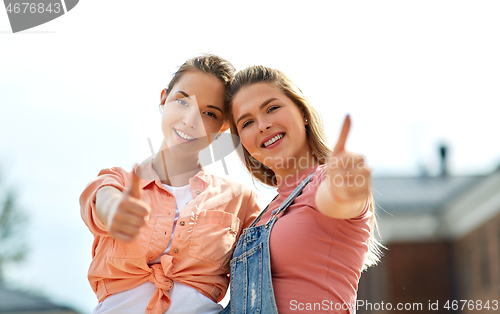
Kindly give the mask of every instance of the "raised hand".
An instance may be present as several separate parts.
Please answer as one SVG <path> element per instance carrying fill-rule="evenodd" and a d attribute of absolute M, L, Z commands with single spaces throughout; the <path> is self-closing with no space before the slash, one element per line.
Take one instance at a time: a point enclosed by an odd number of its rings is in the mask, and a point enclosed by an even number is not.
<path fill-rule="evenodd" d="M 346 141 L 349 133 L 351 122 L 349 115 L 347 115 L 344 122 L 339 138 L 326 165 L 327 171 L 325 178 L 321 184 L 316 196 L 316 202 L 319 210 L 330 216 L 338 218 L 352 218 L 358 215 L 364 207 L 370 194 L 371 180 L 371 175 L 370 170 L 367 166 L 363 157 L 357 154 L 351 153 L 345 150 Z M 329 197 L 325 196 L 328 192 Z"/>
<path fill-rule="evenodd" d="M 370 194 L 371 176 L 370 170 L 367 166 L 363 157 L 357 154 L 351 153 L 345 150 L 345 145 L 350 128 L 351 122 L 349 115 L 347 115 L 344 122 L 338 141 L 334 148 L 328 163 L 328 173 L 331 185 L 331 192 L 334 199 L 340 203 L 351 202 L 355 202 L 361 200 L 366 200 Z"/>
<path fill-rule="evenodd" d="M 134 170 L 131 175 L 131 187 L 122 193 L 121 197 L 115 199 L 115 201 L 109 202 L 110 206 L 107 213 L 107 226 L 109 234 L 115 239 L 127 242 L 133 241 L 139 233 L 141 227 L 145 225 L 149 217 L 150 211 L 150 206 L 141 199 L 142 190 L 140 186 L 140 179 Z"/>

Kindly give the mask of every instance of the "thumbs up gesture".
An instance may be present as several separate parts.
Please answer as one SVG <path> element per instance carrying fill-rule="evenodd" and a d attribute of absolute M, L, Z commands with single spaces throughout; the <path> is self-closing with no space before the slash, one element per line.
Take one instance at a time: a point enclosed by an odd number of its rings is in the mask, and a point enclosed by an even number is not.
<path fill-rule="evenodd" d="M 350 117 L 346 116 L 339 138 L 326 165 L 327 170 L 326 175 L 319 188 L 316 195 L 316 201 L 318 209 L 326 215 L 337 218 L 347 219 L 355 217 L 360 214 L 366 204 L 370 194 L 371 180 L 371 175 L 370 170 L 367 166 L 363 157 L 357 154 L 351 153 L 345 150 L 345 146 L 351 123 Z"/>
<path fill-rule="evenodd" d="M 133 170 L 131 176 L 131 186 L 122 193 L 115 188 L 109 186 L 101 188 L 97 193 L 96 204 L 98 216 L 103 223 L 107 226 L 108 232 L 114 239 L 128 242 L 133 241 L 139 233 L 141 227 L 145 225 L 149 217 L 150 211 L 150 206 L 141 199 L 142 190 L 140 186 L 140 179 Z"/>

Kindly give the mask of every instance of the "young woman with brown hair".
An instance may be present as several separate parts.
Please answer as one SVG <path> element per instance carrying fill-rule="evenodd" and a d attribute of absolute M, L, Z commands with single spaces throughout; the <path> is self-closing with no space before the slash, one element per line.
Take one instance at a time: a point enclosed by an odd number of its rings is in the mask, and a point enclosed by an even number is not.
<path fill-rule="evenodd" d="M 213 55 L 204 55 L 186 61 L 175 74 L 169 85 L 161 94 L 162 130 L 164 137 L 159 153 L 144 162 L 132 172 L 119 168 L 104 169 L 85 189 L 80 198 L 82 218 L 94 236 L 92 251 L 92 261 L 88 274 L 89 281 L 99 301 L 94 314 L 127 313 L 173 314 L 178 313 L 218 313 L 222 308 L 218 303 L 225 295 L 228 285 L 229 262 L 237 239 L 243 229 L 251 223 L 260 211 L 256 203 L 256 196 L 252 190 L 238 183 L 211 174 L 201 166 L 198 154 L 228 128 L 225 118 L 224 99 L 227 87 L 235 72 L 230 62 Z"/>

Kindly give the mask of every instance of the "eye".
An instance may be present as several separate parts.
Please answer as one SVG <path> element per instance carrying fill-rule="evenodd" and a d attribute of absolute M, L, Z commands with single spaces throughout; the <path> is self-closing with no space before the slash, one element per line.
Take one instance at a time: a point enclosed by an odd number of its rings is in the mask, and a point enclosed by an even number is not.
<path fill-rule="evenodd" d="M 248 120 L 244 122 L 241 128 L 243 129 L 252 123 L 252 121 L 250 120 Z"/>
<path fill-rule="evenodd" d="M 212 112 L 204 112 L 204 114 L 211 117 L 216 119 L 218 118 L 217 115 Z"/>
<path fill-rule="evenodd" d="M 269 113 L 270 112 L 274 111 L 279 108 L 281 107 L 276 105 L 274 106 L 269 107 L 267 112 Z"/>
<path fill-rule="evenodd" d="M 178 99 L 175 101 L 182 105 L 185 106 L 189 106 L 187 102 L 181 98 L 182 99 Z"/>

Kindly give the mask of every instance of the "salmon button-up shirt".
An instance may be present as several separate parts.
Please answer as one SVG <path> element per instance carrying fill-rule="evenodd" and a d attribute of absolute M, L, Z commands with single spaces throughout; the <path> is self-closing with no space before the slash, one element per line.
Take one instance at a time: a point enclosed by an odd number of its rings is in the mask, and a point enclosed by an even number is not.
<path fill-rule="evenodd" d="M 103 169 L 96 178 L 89 183 L 80 197 L 81 214 L 84 221 L 94 236 L 92 251 L 92 260 L 88 274 L 89 281 L 100 303 L 110 295 L 136 287 L 148 281 L 152 282 L 158 287 L 147 307 L 146 313 L 164 313 L 170 306 L 169 290 L 171 290 L 175 281 L 191 286 L 215 302 L 219 302 L 224 296 L 228 287 L 229 263 L 237 240 L 243 229 L 250 225 L 260 211 L 254 191 L 241 184 L 211 174 L 203 169 L 188 181 L 194 198 L 181 210 L 176 226 L 169 255 L 163 255 L 172 235 L 175 216 L 175 199 L 162 184 L 150 162 L 145 164 L 141 177 L 146 178 L 156 178 L 152 180 L 141 180 L 142 199 L 151 206 L 151 214 L 146 226 L 142 228 L 137 238 L 129 243 L 114 240 L 109 234 L 106 227 L 97 217 L 95 205 L 97 191 L 104 186 L 113 186 L 122 192 L 130 186 L 130 173 L 122 168 Z M 161 264 L 147 264 L 160 257 Z"/>

